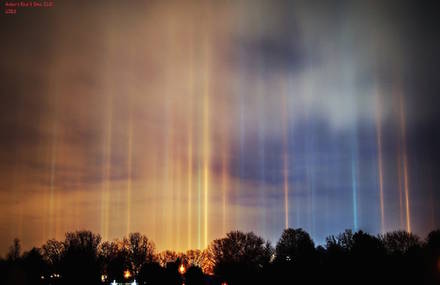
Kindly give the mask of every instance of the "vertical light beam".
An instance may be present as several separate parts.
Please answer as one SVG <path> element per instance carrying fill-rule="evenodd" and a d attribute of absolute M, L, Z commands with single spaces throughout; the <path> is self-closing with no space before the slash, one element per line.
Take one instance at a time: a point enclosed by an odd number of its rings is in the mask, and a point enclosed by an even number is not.
<path fill-rule="evenodd" d="M 229 186 L 228 175 L 228 163 L 227 159 L 228 149 L 226 145 L 226 139 L 224 139 L 222 147 L 222 234 L 226 234 L 226 224 L 227 202 L 227 190 Z"/>
<path fill-rule="evenodd" d="M 195 56 L 194 47 L 194 23 L 192 20 L 190 24 L 189 47 L 189 65 L 188 92 L 189 92 L 188 96 L 187 123 L 187 190 L 187 240 L 188 238 L 187 245 L 189 250 L 193 247 L 192 238 L 192 232 L 193 228 L 192 221 L 192 214 L 193 210 L 192 206 L 193 171 L 193 129 L 194 123 L 193 121 L 194 117 L 193 112 L 194 98 L 195 68 L 194 60 Z"/>
<path fill-rule="evenodd" d="M 209 96 L 208 91 L 209 89 L 208 82 L 204 82 L 206 83 L 205 92 L 203 100 L 203 180 L 204 202 L 204 248 L 208 245 L 208 220 L 209 208 L 208 210 L 209 204 L 209 178 L 210 156 L 210 144 L 209 113 Z M 205 80 L 208 81 L 207 77 Z"/>
<path fill-rule="evenodd" d="M 352 178 L 352 194 L 353 214 L 353 218 L 354 230 L 357 231 L 358 229 L 358 218 L 357 193 L 358 189 L 357 182 L 358 177 L 357 168 L 357 156 L 356 151 L 357 153 L 357 148 L 355 149 L 354 145 L 352 148 L 351 170 Z"/>
<path fill-rule="evenodd" d="M 378 168 L 379 184 L 380 206 L 381 228 L 381 232 L 384 233 L 385 231 L 385 225 L 384 204 L 383 181 L 383 171 L 382 148 L 382 127 L 381 108 L 380 93 L 376 90 L 376 136 L 377 140 L 378 162 Z"/>
<path fill-rule="evenodd" d="M 405 227 L 404 215 L 403 212 L 404 212 L 403 199 L 402 179 L 402 171 L 401 152 L 400 143 L 399 141 L 397 156 L 397 168 L 398 182 L 399 202 L 399 213 L 400 223 L 400 227 Z"/>
<path fill-rule="evenodd" d="M 192 177 L 193 159 L 192 161 L 193 151 L 192 138 L 193 134 L 192 125 L 192 113 L 190 110 L 189 115 L 190 118 L 188 123 L 187 146 L 187 204 L 187 222 L 188 248 L 191 249 L 192 247 Z M 192 101 L 190 101 L 190 108 L 192 108 Z"/>
<path fill-rule="evenodd" d="M 208 247 L 209 223 L 209 209 L 210 165 L 210 142 L 211 138 L 210 121 L 210 104 L 211 80 L 210 76 L 211 68 L 211 54 L 210 45 L 212 40 L 209 36 L 209 30 L 205 33 L 204 46 L 204 62 L 203 95 L 203 108 L 202 112 L 203 116 L 202 130 L 203 140 L 203 172 L 204 212 L 204 248 Z"/>
<path fill-rule="evenodd" d="M 403 170 L 404 186 L 405 198 L 406 220 L 406 228 L 407 232 L 411 233 L 411 225 L 410 202 L 409 187 L 408 168 L 408 164 L 406 144 L 406 126 L 404 108 L 404 100 L 402 95 L 399 91 L 398 97 L 399 95 L 400 121 L 400 127 L 402 139 L 403 163 Z"/>
<path fill-rule="evenodd" d="M 101 207 L 101 232 L 104 240 L 108 240 L 109 234 L 109 208 L 110 204 L 109 197 L 110 180 L 111 162 L 111 148 L 112 126 L 112 99 L 110 96 L 108 105 L 106 121 L 106 127 L 103 151 L 104 162 L 103 167 L 103 182 L 102 186 Z"/>
<path fill-rule="evenodd" d="M 399 228 L 406 228 L 405 222 L 404 211 L 403 191 L 402 180 L 402 163 L 401 152 L 402 154 L 401 146 L 402 142 L 401 141 L 401 132 L 399 128 L 399 139 L 397 141 L 396 151 L 397 183 L 399 199 Z M 399 119 L 399 127 L 401 129 L 400 120 L 400 99 L 397 91 L 392 93 L 393 101 L 395 109 L 393 110 Z"/>
<path fill-rule="evenodd" d="M 55 198 L 55 176 L 56 172 L 57 154 L 57 132 L 58 134 L 57 125 L 57 114 L 56 110 L 57 106 L 57 98 L 55 94 L 55 105 L 54 103 L 55 113 L 52 128 L 52 136 L 51 155 L 51 159 L 50 182 L 49 206 L 49 237 L 56 237 L 56 232 L 53 228 L 55 221 L 55 217 L 54 210 L 55 204 L 54 200 Z"/>
<path fill-rule="evenodd" d="M 127 210 L 126 232 L 127 236 L 130 232 L 131 222 L 131 207 L 132 175 L 132 152 L 133 130 L 133 126 L 131 114 L 130 115 L 128 130 L 128 147 L 127 154 L 128 158 L 127 165 L 127 177 L 128 175 L 127 184 L 127 195 L 126 200 L 127 198 L 127 205 L 126 203 Z"/>
<path fill-rule="evenodd" d="M 287 104 L 286 95 L 285 93 L 283 97 L 282 116 L 283 138 L 283 184 L 284 200 L 285 228 L 286 230 L 289 226 L 289 168 L 288 137 L 288 128 L 286 104 Z"/>

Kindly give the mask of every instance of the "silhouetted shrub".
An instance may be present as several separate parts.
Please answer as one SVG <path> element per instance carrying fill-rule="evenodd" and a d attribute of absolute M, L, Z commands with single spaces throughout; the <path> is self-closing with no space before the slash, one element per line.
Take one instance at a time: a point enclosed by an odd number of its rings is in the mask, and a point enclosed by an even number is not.
<path fill-rule="evenodd" d="M 196 266 L 192 266 L 188 268 L 186 273 L 185 276 L 185 284 L 190 285 L 203 285 L 204 283 L 204 276 L 201 268 Z"/>

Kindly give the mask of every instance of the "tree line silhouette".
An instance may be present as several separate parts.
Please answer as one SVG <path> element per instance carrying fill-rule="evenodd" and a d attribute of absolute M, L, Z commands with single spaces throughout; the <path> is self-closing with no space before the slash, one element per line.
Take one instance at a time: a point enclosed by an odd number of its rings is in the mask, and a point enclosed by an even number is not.
<path fill-rule="evenodd" d="M 169 251 L 157 253 L 153 242 L 140 233 L 132 233 L 120 240 L 110 241 L 102 241 L 100 235 L 87 231 L 79 231 L 66 233 L 64 241 L 50 239 L 40 248 L 35 247 L 22 254 L 19 240 L 15 239 L 6 257 L 0 260 L 0 278 L 4 284 L 109 284 L 114 281 L 130 283 L 136 280 L 137 284 L 193 285 L 212 284 L 349 284 L 357 283 L 374 284 L 440 284 L 440 230 L 433 231 L 422 241 L 417 235 L 403 231 L 396 231 L 376 236 L 361 231 L 355 232 L 348 230 L 340 234 L 327 237 L 325 245 L 316 246 L 308 233 L 301 229 L 289 229 L 285 230 L 274 247 L 267 241 L 251 232 L 234 231 L 227 233 L 225 237 L 212 241 L 206 250 L 190 250 L 184 253 Z"/>

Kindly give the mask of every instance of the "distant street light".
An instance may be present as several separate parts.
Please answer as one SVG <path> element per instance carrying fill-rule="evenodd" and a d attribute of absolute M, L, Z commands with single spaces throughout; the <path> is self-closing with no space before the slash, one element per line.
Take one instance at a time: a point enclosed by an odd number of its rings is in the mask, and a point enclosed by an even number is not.
<path fill-rule="evenodd" d="M 186 270 L 185 266 L 182 264 L 180 265 L 178 270 L 181 275 L 185 274 Z"/>
<path fill-rule="evenodd" d="M 128 269 L 124 271 L 124 277 L 125 279 L 129 279 L 132 275 L 130 271 Z"/>

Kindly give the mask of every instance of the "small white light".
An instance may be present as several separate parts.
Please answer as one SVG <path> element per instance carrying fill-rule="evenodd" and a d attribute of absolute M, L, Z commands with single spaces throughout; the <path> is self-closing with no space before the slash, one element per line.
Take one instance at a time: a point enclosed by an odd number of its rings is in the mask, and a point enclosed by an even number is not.
<path fill-rule="evenodd" d="M 137 283 L 135 279 L 131 284 L 132 285 L 137 285 Z"/>

